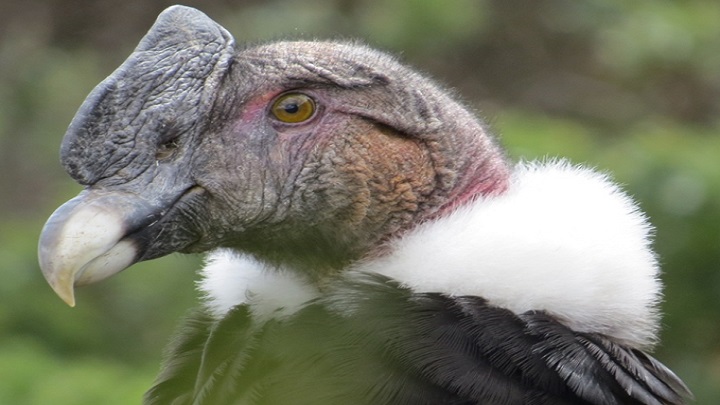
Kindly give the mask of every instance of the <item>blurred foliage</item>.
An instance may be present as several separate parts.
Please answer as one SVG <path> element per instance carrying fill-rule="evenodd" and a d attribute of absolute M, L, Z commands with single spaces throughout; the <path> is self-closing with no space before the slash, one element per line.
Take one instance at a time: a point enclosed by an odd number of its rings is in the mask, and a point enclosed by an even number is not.
<path fill-rule="evenodd" d="M 430 0 L 204 1 L 188 1 L 227 27 L 240 42 L 282 38 L 358 38 L 390 51 L 455 89 L 487 118 L 513 157 L 527 159 L 564 156 L 611 173 L 635 196 L 656 226 L 656 248 L 663 264 L 666 287 L 663 341 L 656 355 L 689 383 L 701 405 L 720 402 L 720 158 L 720 3 L 713 0 L 660 1 L 580 0 L 463 0 L 444 2 Z M 0 316 L 0 404 L 135 404 L 154 376 L 165 343 L 182 314 L 197 303 L 193 270 L 200 266 L 199 258 L 179 255 L 137 265 L 108 282 L 78 291 L 78 308 L 67 309 L 45 284 L 36 262 L 36 240 L 42 225 L 53 209 L 80 191 L 58 165 L 57 151 L 64 130 L 88 91 L 125 58 L 160 11 L 172 2 L 89 0 L 8 0 L 0 5 Z"/>

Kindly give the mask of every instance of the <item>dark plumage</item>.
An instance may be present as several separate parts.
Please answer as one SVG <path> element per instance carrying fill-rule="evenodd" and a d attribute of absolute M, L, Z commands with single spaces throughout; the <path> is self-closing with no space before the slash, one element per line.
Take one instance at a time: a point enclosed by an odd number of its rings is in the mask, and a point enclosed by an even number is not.
<path fill-rule="evenodd" d="M 358 282 L 346 283 L 305 307 L 290 319 L 257 324 L 246 306 L 236 307 L 218 322 L 202 312 L 190 317 L 171 347 L 165 368 L 146 398 L 150 404 L 168 404 L 176 397 L 193 398 L 209 396 L 199 403 L 326 404 L 354 403 L 361 404 L 662 404 L 681 403 L 685 388 L 670 371 L 642 352 L 617 345 L 601 335 L 575 333 L 544 312 L 529 312 L 516 316 L 508 310 L 491 306 L 480 297 L 450 297 L 435 293 L 415 294 L 386 279 L 375 277 Z M 353 317 L 347 317 L 332 310 L 337 305 L 355 305 Z"/>
<path fill-rule="evenodd" d="M 237 46 L 229 33 L 197 10 L 176 6 L 165 11 L 126 62 L 90 94 L 68 129 L 60 151 L 64 168 L 87 189 L 57 210 L 48 221 L 39 242 L 40 265 L 49 283 L 64 300 L 74 306 L 73 287 L 101 280 L 138 262 L 177 252 L 217 251 L 209 258 L 201 288 L 207 296 L 206 306 L 187 318 L 172 343 L 161 374 L 144 399 L 151 404 L 684 404 L 691 394 L 672 372 L 643 352 L 653 344 L 657 327 L 657 264 L 649 245 L 649 226 L 630 199 L 602 175 L 561 162 L 512 166 L 478 119 L 440 87 L 386 55 L 357 44 L 330 42 L 281 42 L 249 47 Z"/>

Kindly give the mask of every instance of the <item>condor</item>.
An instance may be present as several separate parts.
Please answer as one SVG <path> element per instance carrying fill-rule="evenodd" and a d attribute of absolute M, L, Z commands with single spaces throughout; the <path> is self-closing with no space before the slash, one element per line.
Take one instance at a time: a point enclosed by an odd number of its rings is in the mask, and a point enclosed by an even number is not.
<path fill-rule="evenodd" d="M 357 44 L 342 42 L 277 42 L 254 46 L 238 46 L 226 30 L 195 9 L 177 6 L 165 10 L 129 58 L 90 94 L 71 123 L 60 147 L 64 169 L 86 189 L 61 207 L 49 218 L 40 238 L 39 261 L 47 281 L 62 299 L 74 306 L 73 287 L 102 280 L 134 264 L 176 252 L 209 252 L 200 287 L 207 303 L 187 319 L 172 342 L 163 369 L 144 400 L 152 404 L 685 404 L 691 394 L 673 373 L 646 353 L 655 342 L 659 319 L 657 306 L 661 292 L 657 262 L 650 246 L 651 227 L 631 199 L 603 174 L 562 161 L 511 164 L 482 122 L 438 85 L 387 55 Z"/>

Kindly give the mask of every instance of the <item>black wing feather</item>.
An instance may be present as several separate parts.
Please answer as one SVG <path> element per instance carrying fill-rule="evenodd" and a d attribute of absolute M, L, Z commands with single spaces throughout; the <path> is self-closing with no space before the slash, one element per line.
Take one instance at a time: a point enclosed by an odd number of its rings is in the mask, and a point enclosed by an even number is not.
<path fill-rule="evenodd" d="M 309 303 L 290 318 L 258 322 L 245 306 L 236 307 L 222 319 L 214 321 L 205 315 L 192 316 L 173 346 L 162 373 L 146 397 L 147 404 L 207 405 L 228 404 L 391 404 L 396 405 L 451 404 L 455 405 L 644 404 L 681 405 L 690 397 L 689 391 L 675 375 L 647 354 L 621 345 L 604 336 L 574 332 L 547 313 L 535 311 L 517 315 L 505 309 L 492 306 L 480 297 L 451 297 L 434 293 L 415 293 L 382 276 L 370 275 L 360 279 L 347 280 L 330 287 L 322 298 Z"/>

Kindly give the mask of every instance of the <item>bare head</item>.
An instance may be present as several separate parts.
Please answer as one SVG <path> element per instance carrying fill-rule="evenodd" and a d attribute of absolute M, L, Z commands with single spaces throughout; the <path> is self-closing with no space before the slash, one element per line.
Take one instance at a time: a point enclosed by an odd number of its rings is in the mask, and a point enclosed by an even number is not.
<path fill-rule="evenodd" d="M 509 171 L 504 156 L 476 118 L 431 81 L 387 55 L 357 44 L 332 42 L 281 42 L 245 48 L 237 46 L 228 32 L 197 10 L 176 6 L 163 12 L 133 54 L 89 95 L 68 129 L 62 144 L 61 161 L 70 175 L 87 189 L 57 210 L 44 227 L 39 250 L 41 266 L 50 284 L 67 302 L 73 302 L 72 286 L 97 281 L 138 262 L 177 252 L 199 252 L 227 246 L 272 263 L 287 263 L 315 278 L 337 271 L 358 258 L 379 254 L 383 242 L 427 219 L 482 195 L 504 191 Z"/>

